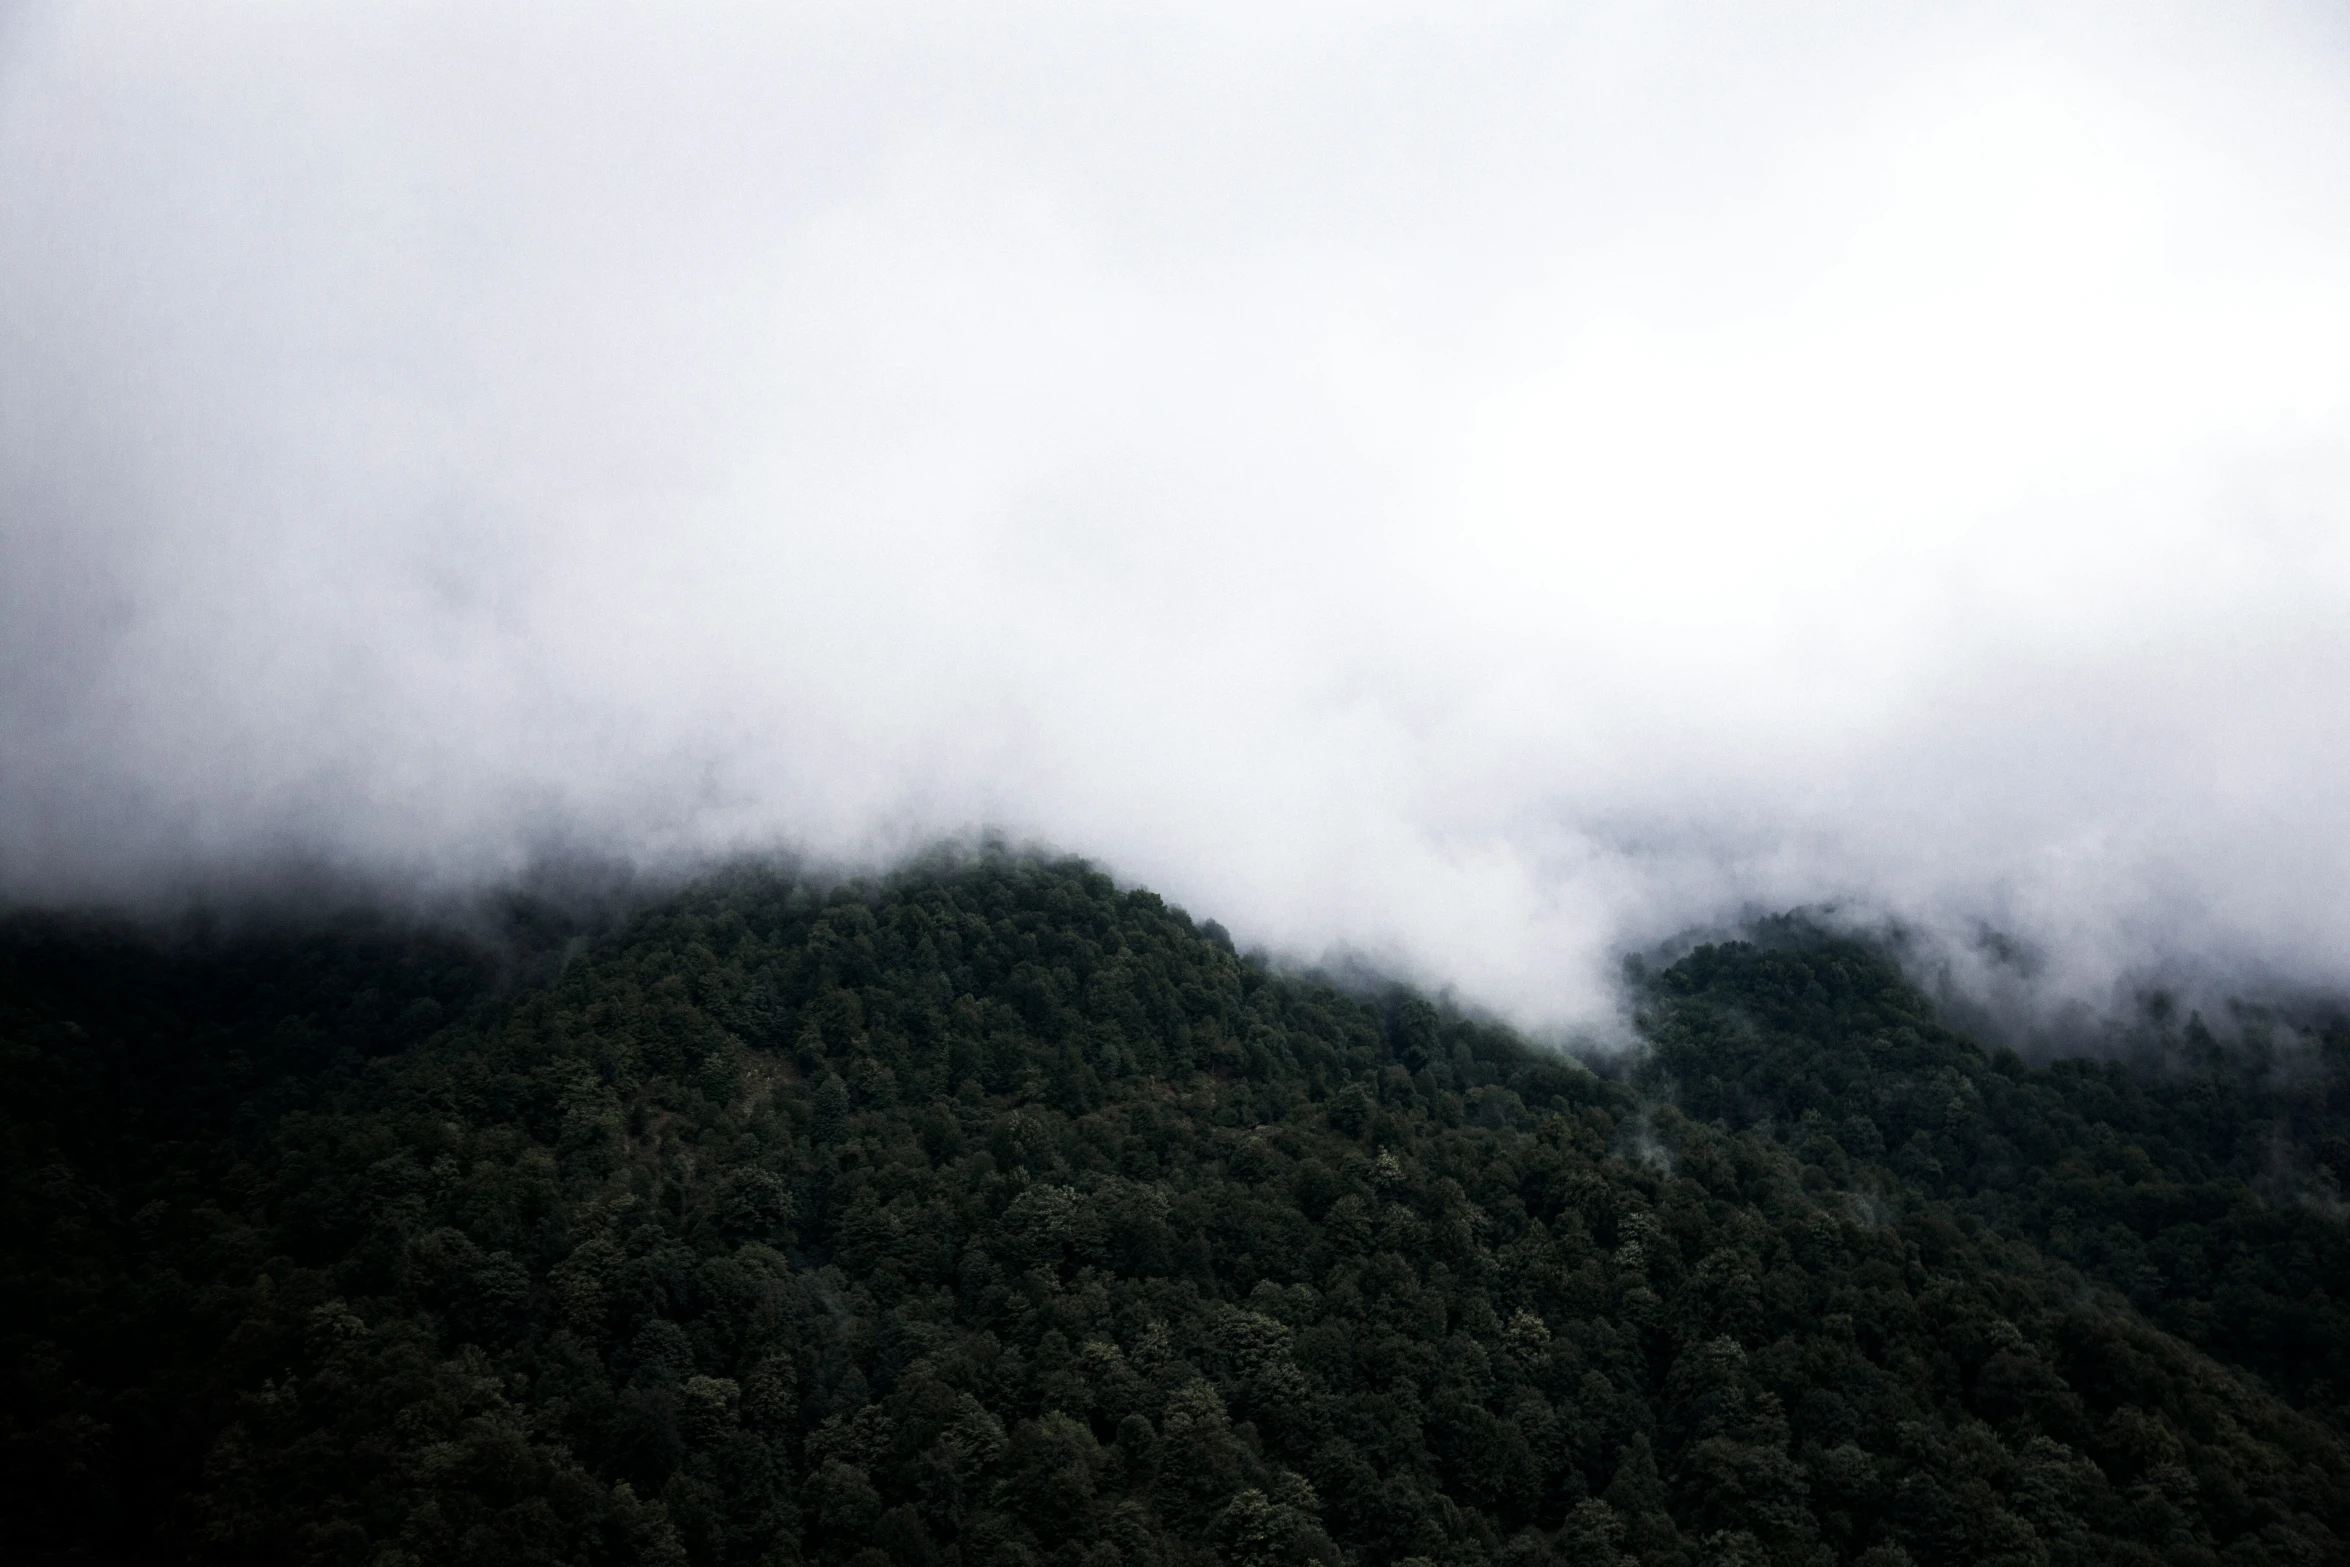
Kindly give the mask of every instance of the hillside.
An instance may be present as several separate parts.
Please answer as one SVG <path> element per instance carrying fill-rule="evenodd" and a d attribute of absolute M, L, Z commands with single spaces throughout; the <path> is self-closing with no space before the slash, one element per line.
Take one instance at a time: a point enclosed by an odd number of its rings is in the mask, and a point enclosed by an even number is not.
<path fill-rule="evenodd" d="M 1082 866 L 996 859 L 830 890 L 750 869 L 711 879 L 600 934 L 532 914 L 498 947 L 382 922 L 159 943 L 103 925 L 20 915 L 0 931 L 1 1307 L 11 1550 L 19 1561 L 767 1563 L 865 1567 L 1314 1563 L 2318 1563 L 2350 1552 L 2350 1256 L 2333 1174 L 2350 1166 L 2350 1035 L 2274 1030 L 2228 1050 L 2186 1024 L 2170 1069 L 2020 1061 L 1948 1030 L 1882 954 L 1790 925 L 1692 954 L 1647 982 L 1644 1055 L 1596 1072 L 1400 990 L 1364 998 L 1239 957 L 1221 932 Z"/>

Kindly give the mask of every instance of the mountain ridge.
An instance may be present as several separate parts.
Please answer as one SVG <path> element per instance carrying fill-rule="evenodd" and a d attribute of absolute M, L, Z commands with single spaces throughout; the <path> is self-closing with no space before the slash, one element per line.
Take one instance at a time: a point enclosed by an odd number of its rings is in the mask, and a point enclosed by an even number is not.
<path fill-rule="evenodd" d="M 1366 999 L 1240 956 L 1212 928 L 1081 863 L 997 855 L 829 888 L 753 867 L 707 877 L 583 945 L 552 919 L 503 960 L 458 937 L 385 923 L 180 948 L 18 919 L 0 944 L 7 1074 L 8 1451 L 38 1559 L 749 1561 L 909 1567 L 1146 1562 L 2275 1562 L 2335 1559 L 2350 1531 L 2338 1218 L 2259 1189 L 2252 1144 L 2283 1115 L 2312 1178 L 2342 1168 L 2346 1036 L 2313 1038 L 2316 1077 L 2278 1085 L 2233 1055 L 2173 1082 L 2111 1064 L 2030 1065 L 1948 1029 L 1881 951 L 1834 936 L 1700 946 L 1647 981 L 1640 1053 L 1596 1071 L 1399 987 Z"/>

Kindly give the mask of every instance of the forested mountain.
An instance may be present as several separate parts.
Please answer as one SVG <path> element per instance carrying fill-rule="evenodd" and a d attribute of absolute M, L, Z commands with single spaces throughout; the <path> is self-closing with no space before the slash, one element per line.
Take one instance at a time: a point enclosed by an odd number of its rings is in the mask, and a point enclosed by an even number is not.
<path fill-rule="evenodd" d="M 1788 923 L 1697 951 L 1643 982 L 1644 1051 L 1590 1068 L 1403 991 L 1356 995 L 1237 956 L 1221 932 L 1080 865 L 994 858 L 836 888 L 751 869 L 715 877 L 597 934 L 519 916 L 494 944 L 380 922 L 160 941 L 101 924 L 18 915 L 0 933 L 7 1542 L 15 1561 L 800 1563 L 853 1567 L 1330 1563 L 2321 1563 L 2350 1554 L 2350 1253 L 2333 1177 L 2350 1165 L 2350 1033 L 2276 1028 L 2225 1048 L 2189 1024 L 2162 1069 L 2023 1061 L 1947 1029 L 1883 953 Z"/>

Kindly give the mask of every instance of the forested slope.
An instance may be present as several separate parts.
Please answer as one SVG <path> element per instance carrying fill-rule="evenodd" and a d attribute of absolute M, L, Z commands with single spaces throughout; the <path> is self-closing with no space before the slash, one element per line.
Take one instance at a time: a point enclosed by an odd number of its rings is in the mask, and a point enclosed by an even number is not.
<path fill-rule="evenodd" d="M 2164 1058 L 2155 1069 L 2081 1058 L 2030 1066 L 2009 1050 L 1987 1053 L 1935 1020 L 1924 999 L 1878 954 L 1782 922 L 1773 939 L 1697 950 L 1653 985 L 1643 1028 L 1654 1048 L 1641 1077 L 1692 1115 L 1739 1129 L 1765 1127 L 1837 1182 L 1896 1187 L 2028 1240 L 2127 1296 L 2150 1320 L 2223 1358 L 2254 1369 L 2294 1399 L 2350 1430 L 2350 1235 L 2337 1177 L 2350 1171 L 2350 1027 L 2296 1032 L 2258 1019 L 2226 1050 L 2197 1017 L 2152 1043 Z"/>
<path fill-rule="evenodd" d="M 1605 1077 L 1402 992 L 1358 998 L 1236 957 L 1220 933 L 1081 866 L 996 859 L 830 890 L 751 870 L 707 881 L 583 949 L 544 929 L 504 953 L 384 925 L 157 945 L 101 928 L 19 917 L 0 940 L 8 1508 L 18 1560 L 797 1563 L 892 1567 L 1318 1562 L 2318 1562 L 2342 1559 L 2350 1518 L 2341 1364 L 2342 1221 L 2325 1184 L 2341 1165 L 2343 1040 L 2285 1040 L 2300 1075 L 2218 1051 L 2170 1078 L 1990 1056 L 1943 1027 L 1881 956 L 1808 933 L 1700 950 L 1652 982 L 1646 1056 Z"/>

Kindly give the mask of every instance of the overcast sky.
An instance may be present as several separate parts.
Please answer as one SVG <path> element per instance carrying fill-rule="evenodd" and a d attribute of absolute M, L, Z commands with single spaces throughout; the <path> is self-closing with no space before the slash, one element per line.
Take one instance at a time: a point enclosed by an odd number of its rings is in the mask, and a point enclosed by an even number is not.
<path fill-rule="evenodd" d="M 2350 980 L 2350 17 L 2340 5 L 888 5 L 0 6 L 0 898 L 135 898 L 294 855 L 439 888 L 497 876 L 562 847 L 648 860 L 745 846 L 867 857 L 982 827 L 1084 853 L 1279 952 L 1361 951 L 1535 1024 L 1599 1018 L 1621 952 L 1745 910 L 1836 899 L 1964 940 L 1983 922 L 2040 944 L 2048 993 L 2101 997 L 2128 973 L 2188 962 L 2287 984 Z"/>

